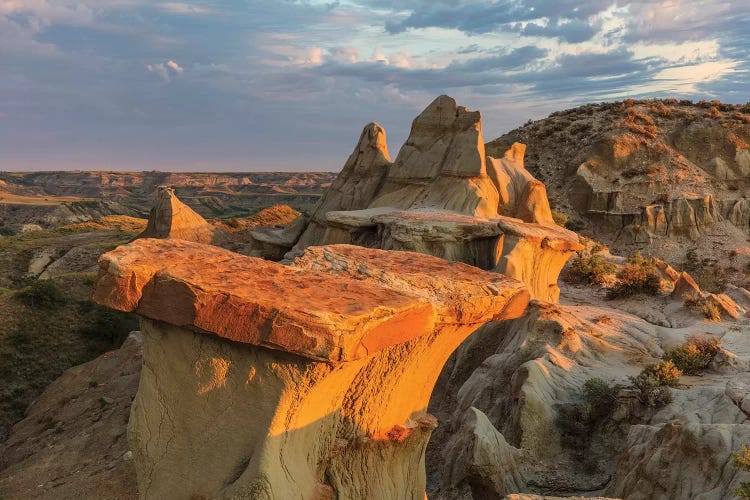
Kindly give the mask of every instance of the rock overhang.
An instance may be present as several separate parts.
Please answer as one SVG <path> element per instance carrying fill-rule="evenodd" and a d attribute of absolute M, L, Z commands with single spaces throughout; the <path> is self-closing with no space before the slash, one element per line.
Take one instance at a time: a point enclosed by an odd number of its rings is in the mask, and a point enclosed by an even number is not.
<path fill-rule="evenodd" d="M 477 324 L 522 313 L 528 300 L 528 292 L 520 282 L 495 273 L 417 253 L 384 251 L 346 245 L 311 247 L 292 267 L 237 254 L 217 247 L 179 240 L 140 239 L 105 254 L 100 260 L 100 269 L 93 293 L 93 300 L 109 307 L 178 326 L 195 328 L 235 341 L 290 352 L 310 359 L 337 362 L 354 361 L 395 344 L 406 342 L 448 323 Z"/>

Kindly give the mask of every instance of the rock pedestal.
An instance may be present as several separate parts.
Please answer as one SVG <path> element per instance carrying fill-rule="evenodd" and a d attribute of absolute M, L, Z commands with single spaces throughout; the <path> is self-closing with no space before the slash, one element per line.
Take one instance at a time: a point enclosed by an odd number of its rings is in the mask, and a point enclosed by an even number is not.
<path fill-rule="evenodd" d="M 424 449 L 436 420 L 425 412 L 437 376 L 449 355 L 471 333 L 485 322 L 520 317 L 530 297 L 519 281 L 462 264 L 410 252 L 389 252 L 345 245 L 310 248 L 290 267 L 204 245 L 176 240 L 141 239 L 102 256 L 93 299 L 117 310 L 134 311 L 142 317 L 144 363 L 140 386 L 131 412 L 129 436 L 136 466 L 140 498 L 323 498 L 425 498 Z"/>

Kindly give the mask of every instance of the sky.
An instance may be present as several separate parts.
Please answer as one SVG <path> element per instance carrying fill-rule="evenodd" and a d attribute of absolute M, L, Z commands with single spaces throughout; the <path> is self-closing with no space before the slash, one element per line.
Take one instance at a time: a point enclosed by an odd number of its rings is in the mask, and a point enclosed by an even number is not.
<path fill-rule="evenodd" d="M 750 101 L 750 1 L 681 0 L 337 0 L 272 0 L 167 2 L 156 0 L 0 0 L 0 170 L 47 170 L 70 169 L 222 171 L 340 171 L 365 125 L 374 120 L 386 128 L 391 156 L 395 157 L 415 116 L 438 95 L 449 94 L 462 105 L 482 111 L 484 136 L 487 141 L 531 120 L 584 103 L 638 98 L 673 97 L 743 103 Z"/>

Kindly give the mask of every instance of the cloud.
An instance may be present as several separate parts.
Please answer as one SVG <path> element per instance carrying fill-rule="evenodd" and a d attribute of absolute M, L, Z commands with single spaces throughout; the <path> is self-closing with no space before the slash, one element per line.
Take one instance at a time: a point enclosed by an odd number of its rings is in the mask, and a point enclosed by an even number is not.
<path fill-rule="evenodd" d="M 0 115 L 14 129 L 0 135 L 0 168 L 72 168 L 319 169 L 339 169 L 364 124 L 375 119 L 387 128 L 392 151 L 405 139 L 412 117 L 437 95 L 447 92 L 472 109 L 482 108 L 487 138 L 556 109 L 590 101 L 675 94 L 681 98 L 715 98 L 744 103 L 750 94 L 750 39 L 747 35 L 750 4 L 741 1 L 651 0 L 401 0 L 309 0 L 233 2 L 134 0 L 0 0 Z"/>
<path fill-rule="evenodd" d="M 216 12 L 214 9 L 198 5 L 193 5 L 183 2 L 166 2 L 162 3 L 158 3 L 154 4 L 154 7 L 164 11 L 176 14 L 191 15 L 200 15 L 211 14 Z"/>
<path fill-rule="evenodd" d="M 184 70 L 179 64 L 172 60 L 170 60 L 165 63 L 166 67 L 172 70 L 176 73 L 179 74 L 183 73 Z"/>
<path fill-rule="evenodd" d="M 550 50 L 534 46 L 524 46 L 495 56 L 473 58 L 462 62 L 453 63 L 446 68 L 447 71 L 480 72 L 492 70 L 516 70 L 530 63 L 545 57 Z"/>
<path fill-rule="evenodd" d="M 153 64 L 147 64 L 146 67 L 147 71 L 151 72 L 157 75 L 166 82 L 170 81 L 172 77 L 180 75 L 184 72 L 184 68 L 172 59 L 165 62 Z"/>
<path fill-rule="evenodd" d="M 393 35 L 411 29 L 420 29 L 433 27 L 454 29 L 468 33 L 479 34 L 491 32 L 506 24 L 541 19 L 548 19 L 556 22 L 561 19 L 566 19 L 582 21 L 602 12 L 611 6 L 612 0 L 559 0 L 552 2 L 545 0 L 500 0 L 492 2 L 483 1 L 475 2 L 461 2 L 440 6 L 428 4 L 416 6 L 407 17 L 397 21 L 388 21 L 385 25 L 385 30 Z"/>
<path fill-rule="evenodd" d="M 596 35 L 600 28 L 600 23 L 592 24 L 585 21 L 577 20 L 573 20 L 568 22 L 560 22 L 548 23 L 544 25 L 533 22 L 528 23 L 522 26 L 518 25 L 512 29 L 517 29 L 522 35 L 534 37 L 550 37 L 559 38 L 564 41 L 570 43 L 580 43 L 590 40 Z"/>

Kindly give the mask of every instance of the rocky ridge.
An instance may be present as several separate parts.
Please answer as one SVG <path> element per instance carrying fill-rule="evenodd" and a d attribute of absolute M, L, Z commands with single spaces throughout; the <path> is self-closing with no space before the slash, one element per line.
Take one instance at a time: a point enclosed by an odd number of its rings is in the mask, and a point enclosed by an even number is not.
<path fill-rule="evenodd" d="M 526 163 L 530 171 L 550 188 L 552 207 L 568 215 L 572 227 L 610 246 L 618 254 L 631 254 L 637 251 L 679 263 L 690 250 L 718 261 L 717 267 L 728 268 L 746 264 L 745 256 L 732 260 L 727 254 L 732 250 L 743 252 L 750 227 L 747 177 L 750 173 L 750 107 L 713 101 L 694 103 L 672 99 L 638 101 L 630 99 L 622 102 L 593 104 L 551 114 L 548 118 L 528 123 L 487 144 L 488 155 L 498 154 L 514 142 L 522 142 L 530 148 Z M 740 273 L 734 273 L 734 281 L 745 282 Z"/>
<path fill-rule="evenodd" d="M 5 222 L 13 226 L 32 223 L 48 228 L 63 223 L 75 223 L 111 214 L 125 214 L 145 218 L 154 193 L 159 185 L 172 186 L 185 204 L 205 218 L 243 217 L 272 206 L 287 204 L 298 210 L 310 210 L 334 178 L 334 174 L 322 172 L 183 173 L 154 171 L 146 172 L 98 172 L 68 171 L 62 172 L 0 172 L 0 211 L 14 212 Z"/>

